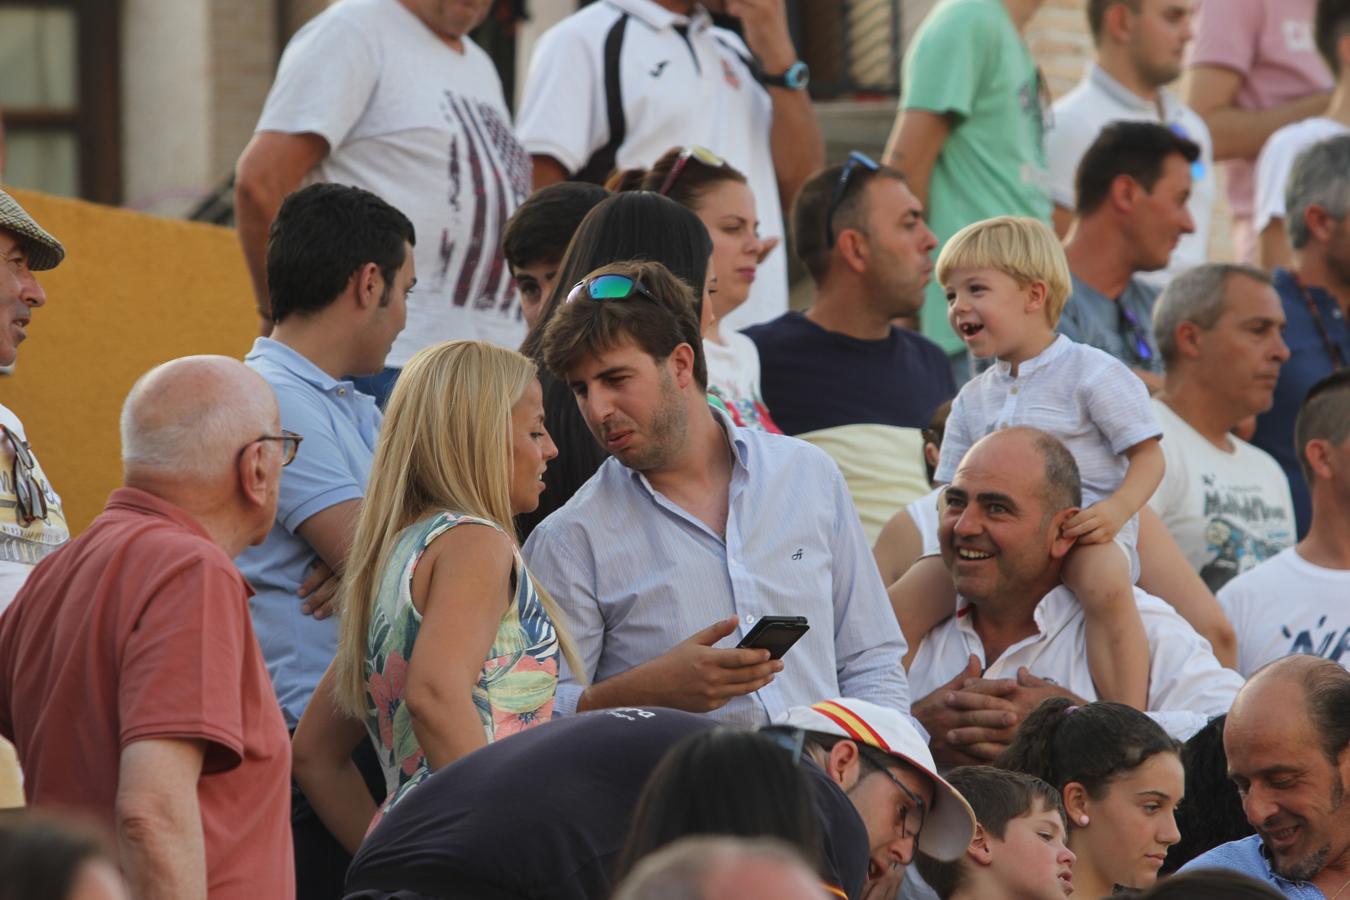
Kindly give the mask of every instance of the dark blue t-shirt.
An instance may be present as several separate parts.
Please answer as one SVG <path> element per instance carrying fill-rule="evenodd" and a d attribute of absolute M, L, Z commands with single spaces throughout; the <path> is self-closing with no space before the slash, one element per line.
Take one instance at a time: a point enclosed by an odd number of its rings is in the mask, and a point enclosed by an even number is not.
<path fill-rule="evenodd" d="M 879 424 L 910 428 L 926 428 L 935 410 L 957 393 L 948 357 L 938 345 L 916 333 L 893 326 L 887 339 L 863 340 L 821 328 L 799 312 L 789 312 L 776 319 L 743 331 L 756 343 L 761 363 L 761 393 L 774 420 L 786 434 L 795 435 L 853 424 Z"/>
<path fill-rule="evenodd" d="M 1300 406 L 1312 386 L 1335 370 L 1325 341 L 1310 312 L 1303 293 L 1293 275 L 1285 269 L 1277 269 L 1274 276 L 1275 287 L 1281 299 L 1287 322 L 1284 339 L 1290 350 L 1290 357 L 1281 368 L 1272 407 L 1257 418 L 1257 429 L 1251 442 L 1275 458 L 1287 474 L 1296 516 L 1298 539 L 1305 537 L 1311 522 L 1311 499 L 1299 463 L 1299 453 L 1294 444 L 1295 423 Z M 1316 305 L 1322 325 L 1334 345 L 1339 348 L 1342 360 L 1350 364 L 1350 328 L 1336 299 L 1320 287 L 1307 286 L 1307 297 Z"/>

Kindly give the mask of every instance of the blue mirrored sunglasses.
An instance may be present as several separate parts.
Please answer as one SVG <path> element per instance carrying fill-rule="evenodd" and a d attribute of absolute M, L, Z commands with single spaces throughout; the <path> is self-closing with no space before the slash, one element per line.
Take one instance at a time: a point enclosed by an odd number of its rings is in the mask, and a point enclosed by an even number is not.
<path fill-rule="evenodd" d="M 1191 172 L 1193 181 L 1198 182 L 1204 178 L 1206 170 L 1202 157 L 1198 157 L 1195 161 L 1191 163 Z M 1199 144 L 1183 125 L 1179 123 L 1172 123 L 1169 127 L 1172 132 L 1183 139 Z"/>

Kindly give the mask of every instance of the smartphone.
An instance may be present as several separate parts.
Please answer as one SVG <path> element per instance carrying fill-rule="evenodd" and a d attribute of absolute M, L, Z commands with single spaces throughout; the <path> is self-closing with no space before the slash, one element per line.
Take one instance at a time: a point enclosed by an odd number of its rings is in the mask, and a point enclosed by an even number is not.
<path fill-rule="evenodd" d="M 741 649 L 769 649 L 771 659 L 780 659 L 787 651 L 810 628 L 805 616 L 774 616 L 762 616 L 737 646 Z"/>

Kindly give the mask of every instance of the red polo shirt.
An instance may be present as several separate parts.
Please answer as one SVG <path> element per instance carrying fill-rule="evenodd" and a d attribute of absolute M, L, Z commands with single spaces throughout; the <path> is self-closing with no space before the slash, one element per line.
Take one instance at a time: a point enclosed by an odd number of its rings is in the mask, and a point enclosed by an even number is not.
<path fill-rule="evenodd" d="M 103 512 L 80 537 L 40 562 L 0 622 L 0 733 L 14 741 L 25 773 L 25 793 L 31 805 L 75 807 L 103 818 L 112 829 L 121 749 L 135 741 L 154 738 L 204 739 L 208 748 L 198 790 L 205 841 L 209 893 L 213 900 L 255 900 L 294 897 L 294 874 L 290 826 L 290 756 L 288 735 L 251 626 L 248 604 L 251 589 L 226 554 L 186 512 L 144 491 L 125 487 L 113 492 Z"/>

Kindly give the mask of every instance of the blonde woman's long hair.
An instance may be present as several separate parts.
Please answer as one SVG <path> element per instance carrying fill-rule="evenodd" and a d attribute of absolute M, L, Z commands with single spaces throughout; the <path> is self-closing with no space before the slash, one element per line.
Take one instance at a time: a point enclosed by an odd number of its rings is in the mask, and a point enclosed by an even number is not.
<path fill-rule="evenodd" d="M 338 706 L 353 718 L 364 718 L 367 712 L 365 667 L 369 627 L 383 571 L 401 530 L 443 509 L 493 521 L 518 542 L 510 501 L 512 466 L 511 411 L 538 374 L 534 363 L 519 353 L 479 341 L 458 340 L 437 344 L 419 351 L 404 368 L 389 399 L 337 601 L 341 617 L 336 672 Z M 582 672 L 558 606 L 547 592 L 531 579 L 546 612 L 552 621 L 563 653 L 574 673 Z"/>

